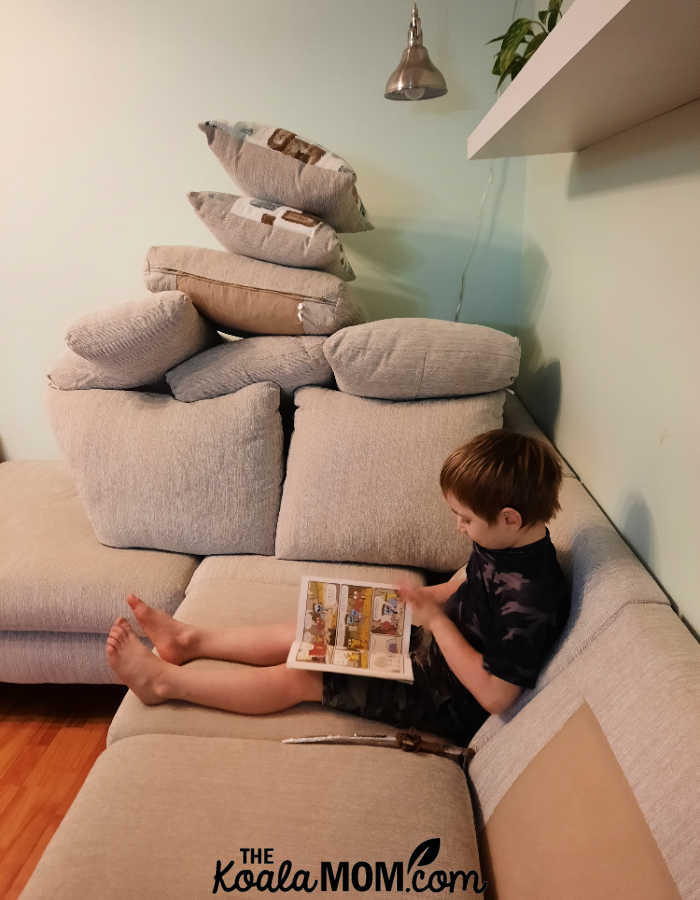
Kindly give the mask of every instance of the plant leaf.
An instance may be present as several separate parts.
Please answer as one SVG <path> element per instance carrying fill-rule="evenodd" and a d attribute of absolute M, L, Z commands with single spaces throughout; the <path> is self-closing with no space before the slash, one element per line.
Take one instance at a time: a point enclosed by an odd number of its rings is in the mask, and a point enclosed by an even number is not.
<path fill-rule="evenodd" d="M 526 63 L 527 59 L 525 57 L 521 57 L 516 59 L 511 67 L 510 72 L 511 77 L 513 80 Z"/>
<path fill-rule="evenodd" d="M 534 53 L 548 35 L 547 32 L 543 32 L 535 36 L 532 39 L 528 44 L 523 54 L 524 61 L 527 61 Z"/>
<path fill-rule="evenodd" d="M 490 40 L 486 42 L 486 45 L 490 44 L 503 39 L 507 35 L 503 34 Z"/>
<path fill-rule="evenodd" d="M 550 31 L 554 28 L 561 13 L 560 9 L 562 0 L 549 0 L 549 4 L 548 9 L 549 13 L 548 17 L 547 26 L 548 31 Z"/>
<path fill-rule="evenodd" d="M 505 41 L 500 53 L 500 72 L 503 73 L 507 71 L 517 54 L 519 46 L 528 35 L 533 34 L 529 20 L 520 20 L 521 23 L 518 30 L 514 31 L 509 39 Z"/>
<path fill-rule="evenodd" d="M 541 23 L 544 24 L 546 19 L 548 15 L 548 10 L 542 10 L 538 12 L 538 17 Z"/>

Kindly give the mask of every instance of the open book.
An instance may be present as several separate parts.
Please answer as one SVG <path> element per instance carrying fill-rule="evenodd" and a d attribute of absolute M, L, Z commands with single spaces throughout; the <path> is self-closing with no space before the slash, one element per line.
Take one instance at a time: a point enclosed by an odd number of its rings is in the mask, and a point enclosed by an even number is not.
<path fill-rule="evenodd" d="M 411 610 L 399 596 L 397 585 L 315 576 L 302 576 L 298 609 L 296 638 L 290 649 L 286 663 L 288 667 L 320 670 L 413 682 L 413 671 L 409 651 L 411 631 Z"/>

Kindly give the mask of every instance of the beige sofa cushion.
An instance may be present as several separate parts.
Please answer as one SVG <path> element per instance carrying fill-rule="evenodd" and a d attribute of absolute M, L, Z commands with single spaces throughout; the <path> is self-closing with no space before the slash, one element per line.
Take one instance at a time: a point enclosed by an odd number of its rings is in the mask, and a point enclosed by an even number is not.
<path fill-rule="evenodd" d="M 518 374 L 520 358 L 520 346 L 517 338 L 492 328 L 426 318 L 392 318 L 342 328 L 324 342 L 324 352 L 333 371 L 340 390 L 360 396 L 391 399 L 411 399 L 482 394 L 510 386 Z"/>
<path fill-rule="evenodd" d="M 27 632 L 77 632 L 106 634 L 117 616 L 128 617 L 138 633 L 143 634 L 124 599 L 131 592 L 149 599 L 149 604 L 172 614 L 184 597 L 186 587 L 199 561 L 197 557 L 151 550 L 119 549 L 104 546 L 96 538 L 80 499 L 68 466 L 63 460 L 6 461 L 0 465 L 0 493 L 3 511 L 0 520 L 0 631 Z"/>
<path fill-rule="evenodd" d="M 130 391 L 45 391 L 49 415 L 58 442 L 67 459 L 99 542 L 115 547 L 140 547 L 203 555 L 222 553 L 273 553 L 282 474 L 282 431 L 279 413 L 279 388 L 269 382 L 247 386 L 234 394 L 186 405 L 168 396 Z"/>
<path fill-rule="evenodd" d="M 311 214 L 271 201 L 216 192 L 190 192 L 187 197 L 200 218 L 226 250 L 239 254 L 283 265 L 322 269 L 345 280 L 353 280 L 355 275 L 336 232 L 330 226 Z"/>
<path fill-rule="evenodd" d="M 568 895 L 563 883 L 584 883 L 590 897 L 692 897 L 700 887 L 697 863 L 697 755 L 690 750 L 700 743 L 700 651 L 692 635 L 667 604 L 628 604 L 570 665 L 484 745 L 475 735 L 476 754 L 468 767 L 478 819 L 490 851 L 501 897 L 557 898 Z M 519 838 L 517 852 L 506 835 L 518 826 Z M 648 878 L 649 890 L 642 888 L 639 878 Z M 538 878 L 530 880 L 536 864 Z"/>
<path fill-rule="evenodd" d="M 0 631 L 0 682 L 28 684 L 77 684 L 118 684 L 117 679 L 108 664 L 105 652 L 106 633 L 93 634 L 84 633 L 21 631 Z"/>
<path fill-rule="evenodd" d="M 631 790 L 590 708 L 584 703 L 567 721 L 563 728 L 545 745 L 512 786 L 492 816 L 481 845 L 488 881 L 499 900 L 555 900 L 571 896 L 571 884 L 585 884 L 587 896 L 634 900 L 644 896 L 660 900 L 680 900 L 680 894 Z"/>
<path fill-rule="evenodd" d="M 345 282 L 326 272 L 281 266 L 222 251 L 186 246 L 154 246 L 148 251 L 145 268 L 146 286 L 153 291 L 180 289 L 185 292 L 200 312 L 225 330 L 255 334 L 285 334 L 289 335 L 318 334 L 327 335 L 340 328 L 363 321 L 364 317 L 360 307 L 353 299 Z"/>
<path fill-rule="evenodd" d="M 402 568 L 283 560 L 257 555 L 206 557 L 187 588 L 186 598 L 174 615 L 178 620 L 214 628 L 220 628 L 295 621 L 301 577 L 305 574 L 355 578 L 359 580 L 395 583 L 402 578 L 418 585 L 425 583 L 420 570 Z M 254 716 L 231 713 L 178 701 L 171 701 L 151 707 L 145 705 L 129 690 L 110 725 L 107 744 L 140 733 L 186 734 L 213 737 L 234 737 L 278 741 L 286 737 L 325 733 L 393 733 L 399 729 L 391 725 L 325 708 L 318 703 L 304 702 L 273 715 Z M 198 658 L 185 664 L 193 669 L 231 671 L 241 667 L 240 663 Z"/>
<path fill-rule="evenodd" d="M 328 385 L 332 380 L 332 373 L 322 351 L 323 337 L 311 336 L 262 336 L 227 342 L 195 356 L 166 373 L 166 379 L 174 395 L 178 400 L 189 402 L 216 397 L 237 391 L 247 385 L 264 381 L 275 382 L 290 400 L 294 390 L 303 385 Z"/>
<path fill-rule="evenodd" d="M 210 147 L 228 173 L 248 194 L 266 200 L 271 200 L 318 215 L 339 232 L 357 232 L 373 229 L 356 188 L 356 173 L 345 160 L 322 147 L 288 130 L 249 122 L 238 122 L 232 125 L 225 121 L 213 120 L 201 123 L 199 127 L 205 134 Z"/>
<path fill-rule="evenodd" d="M 290 872 L 282 890 L 301 889 L 299 870 L 307 870 L 312 896 L 374 897 L 425 889 L 425 884 L 445 883 L 437 872 L 474 870 L 482 887 L 468 788 L 461 768 L 452 761 L 438 756 L 374 747 L 282 745 L 264 741 L 149 735 L 122 740 L 107 749 L 97 760 L 24 890 L 23 900 L 158 898 L 192 900 L 226 892 L 215 879 L 218 859 L 225 883 L 230 889 L 238 872 L 250 868 L 256 879 L 267 869 L 274 874 L 273 890 L 279 889 L 279 872 L 284 860 L 289 860 Z M 321 883 L 322 862 L 327 860 L 334 872 L 341 861 L 348 860 L 348 884 Z M 271 848 L 271 862 L 244 863 L 240 847 Z M 402 870 L 402 883 L 377 883 L 373 875 L 383 862 L 388 876 L 397 865 Z M 419 844 L 438 838 L 437 858 L 424 863 Z M 417 847 L 419 860 L 408 870 L 411 855 Z M 453 897 L 464 892 L 458 875 Z M 250 893 L 268 895 L 263 874 L 263 887 Z"/>
<path fill-rule="evenodd" d="M 128 388 L 146 385 L 157 380 L 171 367 L 220 341 L 216 331 L 198 312 L 185 294 L 177 290 L 149 294 L 143 299 L 96 311 L 82 317 L 67 330 L 66 343 L 68 348 L 48 376 L 56 387 L 63 390 L 94 388 Z"/>
<path fill-rule="evenodd" d="M 503 391 L 466 398 L 401 402 L 361 398 L 308 386 L 295 392 L 296 412 L 277 530 L 275 556 L 290 559 L 343 560 L 390 565 L 410 565 L 447 573 L 466 563 L 472 544 L 456 531 L 454 518 L 441 493 L 438 474 L 448 453 L 475 435 L 502 425 Z"/>

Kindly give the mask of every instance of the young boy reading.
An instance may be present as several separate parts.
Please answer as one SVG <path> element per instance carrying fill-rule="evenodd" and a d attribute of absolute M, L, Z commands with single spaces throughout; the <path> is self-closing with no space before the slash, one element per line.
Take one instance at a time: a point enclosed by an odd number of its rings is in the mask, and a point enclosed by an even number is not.
<path fill-rule="evenodd" d="M 413 684 L 372 677 L 287 668 L 285 662 L 296 632 L 296 622 L 227 628 L 204 628 L 180 622 L 131 595 L 126 601 L 159 655 L 155 655 L 142 644 L 123 617 L 116 620 L 105 643 L 108 662 L 116 674 L 146 705 L 177 699 L 244 714 L 272 713 L 307 701 L 400 726 L 416 728 L 438 734 L 464 747 L 491 712 L 499 715 L 512 704 L 524 688 L 532 686 L 565 624 L 570 610 L 569 588 L 557 560 L 546 524 L 561 507 L 557 499 L 562 477 L 560 464 L 548 446 L 534 438 L 500 429 L 483 433 L 452 452 L 443 464 L 439 482 L 445 499 L 455 515 L 457 530 L 472 539 L 473 549 L 467 564 L 446 583 L 417 588 L 402 583 L 399 593 L 412 608 L 411 652 L 414 674 Z M 229 671 L 182 667 L 182 663 L 201 656 L 251 664 Z"/>

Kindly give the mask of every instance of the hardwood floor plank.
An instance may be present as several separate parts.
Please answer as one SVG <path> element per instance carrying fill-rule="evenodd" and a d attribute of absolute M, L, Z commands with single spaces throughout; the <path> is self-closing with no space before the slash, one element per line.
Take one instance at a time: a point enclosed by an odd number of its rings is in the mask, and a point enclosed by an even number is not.
<path fill-rule="evenodd" d="M 43 852 L 69 808 L 98 756 L 104 751 L 109 725 L 126 691 L 125 687 L 109 685 L 4 685 L 0 689 L 0 897 L 9 900 L 19 897 Z"/>

